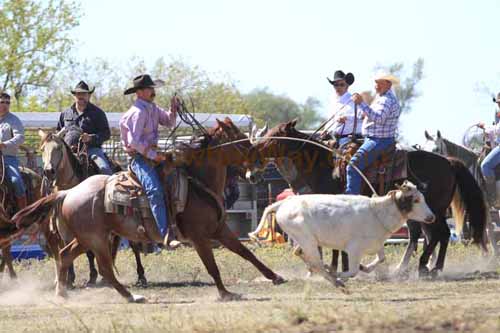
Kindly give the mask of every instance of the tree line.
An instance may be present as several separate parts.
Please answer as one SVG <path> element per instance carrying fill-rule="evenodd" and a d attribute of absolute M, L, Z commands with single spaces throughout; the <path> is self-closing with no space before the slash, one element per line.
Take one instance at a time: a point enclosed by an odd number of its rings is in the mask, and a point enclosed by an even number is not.
<path fill-rule="evenodd" d="M 257 88 L 247 93 L 240 92 L 235 80 L 228 76 L 211 75 L 197 65 L 190 65 L 181 59 L 159 57 L 149 68 L 143 59 L 135 57 L 128 59 L 126 66 L 120 66 L 102 58 L 88 59 L 80 62 L 74 55 L 77 51 L 72 34 L 73 29 L 78 26 L 82 15 L 78 2 L 63 0 L 38 1 L 34 0 L 0 0 L 0 90 L 11 91 L 16 102 L 12 105 L 13 111 L 46 112 L 60 112 L 72 104 L 72 97 L 69 92 L 71 86 L 76 84 L 75 80 L 83 79 L 97 87 L 91 100 L 107 112 L 125 112 L 131 104 L 130 97 L 123 96 L 123 91 L 130 83 L 130 79 L 140 73 L 149 73 L 155 78 L 160 78 L 165 82 L 165 86 L 157 90 L 157 100 L 160 105 L 168 105 L 171 96 L 176 92 L 182 95 L 194 112 L 248 114 L 259 124 L 267 122 L 271 125 L 297 118 L 301 128 L 313 128 L 323 120 L 320 114 L 322 106 L 317 98 L 309 97 L 302 103 L 295 101 L 286 95 L 273 93 L 270 88 Z M 419 58 L 413 66 L 413 70 L 396 90 L 402 106 L 405 110 L 409 110 L 412 101 L 420 95 L 416 87 L 423 75 L 423 60 Z M 404 67 L 402 63 L 391 64 L 387 69 L 399 75 L 404 75 Z M 367 91 L 367 100 L 374 97 Z"/>

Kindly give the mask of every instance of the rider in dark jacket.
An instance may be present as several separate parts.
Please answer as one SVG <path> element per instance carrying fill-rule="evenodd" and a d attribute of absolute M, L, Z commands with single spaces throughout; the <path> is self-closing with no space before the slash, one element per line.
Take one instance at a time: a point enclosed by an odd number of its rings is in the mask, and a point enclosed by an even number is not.
<path fill-rule="evenodd" d="M 62 127 L 67 129 L 67 135 L 64 140 L 71 145 L 76 143 L 67 141 L 74 141 L 75 134 L 75 129 L 83 133 L 76 137 L 88 144 L 88 156 L 92 159 L 99 169 L 99 173 L 111 175 L 113 172 L 109 161 L 105 155 L 102 148 L 102 144 L 110 138 L 110 130 L 105 113 L 97 106 L 89 102 L 90 96 L 94 91 L 94 88 L 90 89 L 84 81 L 80 81 L 75 88 L 71 92 L 74 97 L 74 103 L 72 106 L 61 113 L 57 129 L 61 131 Z"/>

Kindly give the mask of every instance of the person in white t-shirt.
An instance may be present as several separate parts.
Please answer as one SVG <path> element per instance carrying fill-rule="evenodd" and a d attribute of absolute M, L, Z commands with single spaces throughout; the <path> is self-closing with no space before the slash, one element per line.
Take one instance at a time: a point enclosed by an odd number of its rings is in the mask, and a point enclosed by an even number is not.
<path fill-rule="evenodd" d="M 328 78 L 327 79 L 334 89 L 335 93 L 332 97 L 331 111 L 331 115 L 334 116 L 331 121 L 330 130 L 331 136 L 335 138 L 339 147 L 341 147 L 350 141 L 352 135 L 361 137 L 362 121 L 362 113 L 360 109 L 356 114 L 353 101 L 351 99 L 351 95 L 348 91 L 349 87 L 353 84 L 355 79 L 352 73 L 345 74 L 342 70 L 337 70 L 334 74 L 333 80 Z"/>

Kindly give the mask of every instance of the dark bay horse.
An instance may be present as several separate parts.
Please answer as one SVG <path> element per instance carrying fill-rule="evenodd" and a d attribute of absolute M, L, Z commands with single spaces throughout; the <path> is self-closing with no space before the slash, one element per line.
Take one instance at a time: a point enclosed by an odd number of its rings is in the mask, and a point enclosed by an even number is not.
<path fill-rule="evenodd" d="M 0 179 L 0 240 L 4 239 L 13 232 L 15 232 L 15 224 L 12 224 L 10 218 L 15 214 L 17 207 L 12 191 L 9 185 L 6 184 L 6 179 L 3 179 L 3 183 Z M 40 198 L 42 182 L 42 178 L 32 170 L 21 166 L 20 171 L 27 190 L 26 196 L 28 205 L 32 203 Z M 2 246 L 1 249 L 2 255 L 2 259 L 0 263 L 0 273 L 3 273 L 6 266 L 8 270 L 10 278 L 13 279 L 17 277 L 12 264 L 13 259 L 11 253 L 11 246 Z"/>
<path fill-rule="evenodd" d="M 98 173 L 95 167 L 87 162 L 82 164 L 70 147 L 63 139 L 65 128 L 57 133 L 52 133 L 39 130 L 39 134 L 41 141 L 40 149 L 42 154 L 43 166 L 43 171 L 44 175 L 53 186 L 55 191 L 70 189 L 85 180 L 89 175 L 93 175 Z M 135 256 L 138 279 L 136 284 L 143 287 L 147 286 L 144 268 L 141 261 L 140 252 L 140 244 L 129 242 L 131 248 Z M 95 285 L 97 278 L 97 271 L 95 265 L 95 259 L 94 254 L 90 251 L 86 252 L 89 264 L 89 279 L 86 285 Z M 120 237 L 113 235 L 111 240 L 112 244 L 113 254 L 115 256 L 120 242 Z M 73 267 L 71 266 L 68 277 L 69 286 L 73 284 L 75 280 L 75 275 Z"/>
<path fill-rule="evenodd" d="M 408 156 L 408 180 L 417 185 L 424 194 L 426 201 L 436 217 L 436 223 L 429 225 L 418 225 L 418 230 L 422 229 L 427 240 L 428 244 L 420 258 L 419 265 L 419 275 L 424 276 L 429 274 L 436 275 L 444 268 L 445 257 L 450 235 L 450 231 L 445 218 L 447 208 L 451 205 L 455 215 L 457 225 L 463 224 L 464 215 L 468 214 L 471 224 L 471 230 L 473 241 L 487 251 L 486 244 L 485 230 L 487 221 L 487 211 L 483 193 L 479 186 L 465 166 L 460 161 L 446 158 L 439 155 L 424 151 L 409 151 Z M 293 161 L 303 182 L 313 188 L 318 189 L 319 193 L 343 193 L 343 189 L 331 176 L 333 168 L 333 153 L 313 144 L 276 138 L 287 138 L 310 139 L 310 136 L 295 129 L 296 120 L 287 123 L 279 124 L 265 134 L 262 138 L 258 138 L 252 150 L 249 160 L 250 166 L 259 167 L 269 162 L 269 158 L 286 157 Z M 419 236 L 415 237 L 415 222 L 409 221 L 410 243 L 400 265 L 398 271 L 406 271 L 410 257 L 414 250 L 410 246 L 413 241 L 417 242 Z M 439 242 L 440 246 L 436 265 L 430 272 L 427 266 L 430 257 Z"/>
<path fill-rule="evenodd" d="M 235 144 L 223 145 L 231 138 L 230 127 L 219 122 L 218 126 L 210 132 L 203 135 L 198 147 L 186 147 L 174 158 L 187 169 L 190 184 L 185 211 L 175 217 L 178 228 L 184 238 L 188 239 L 193 245 L 209 273 L 214 280 L 221 300 L 231 300 L 239 297 L 226 289 L 222 281 L 213 253 L 211 240 L 216 240 L 229 249 L 252 263 L 263 275 L 275 284 L 284 283 L 283 278 L 276 274 L 262 263 L 245 247 L 241 243 L 225 223 L 225 212 L 222 202 L 222 196 L 225 183 L 227 166 L 240 164 L 246 151 L 243 145 Z M 115 214 L 104 213 L 104 189 L 108 176 L 96 175 L 87 179 L 73 188 L 53 194 L 38 201 L 17 213 L 13 220 L 21 230 L 36 223 L 45 223 L 50 213 L 54 210 L 60 219 L 62 228 L 76 237 L 60 253 L 59 269 L 56 295 L 65 296 L 65 278 L 69 267 L 75 258 L 89 249 L 95 254 L 100 274 L 125 298 L 131 302 L 144 302 L 144 297 L 132 294 L 116 279 L 113 269 L 111 252 L 109 246 L 109 235 L 114 233 L 131 240 L 144 242 L 149 240 L 144 233 L 139 232 L 140 222 L 133 216 L 126 217 Z M 172 169 L 172 163 L 167 163 L 165 169 Z"/>

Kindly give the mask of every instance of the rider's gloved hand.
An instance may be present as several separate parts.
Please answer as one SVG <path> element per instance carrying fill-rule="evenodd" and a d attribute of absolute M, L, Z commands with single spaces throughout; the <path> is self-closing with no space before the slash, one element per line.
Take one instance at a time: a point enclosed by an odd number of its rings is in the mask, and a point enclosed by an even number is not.
<path fill-rule="evenodd" d="M 484 129 L 485 127 L 485 123 L 483 122 L 479 122 L 477 125 L 477 127 Z"/>

